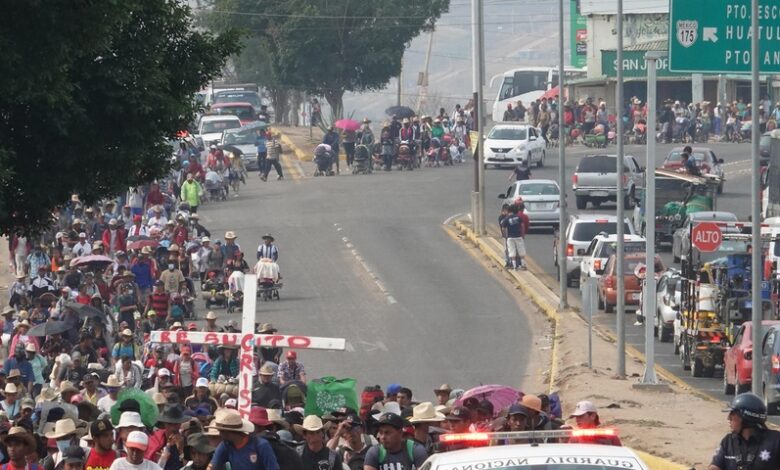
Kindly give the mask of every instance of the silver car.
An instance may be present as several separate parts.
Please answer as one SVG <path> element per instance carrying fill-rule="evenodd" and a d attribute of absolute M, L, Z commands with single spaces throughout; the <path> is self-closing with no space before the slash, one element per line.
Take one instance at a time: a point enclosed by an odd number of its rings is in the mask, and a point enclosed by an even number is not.
<path fill-rule="evenodd" d="M 254 129 L 246 129 L 240 128 L 227 130 L 223 132 L 222 139 L 223 150 L 232 152 L 237 157 L 241 158 L 247 171 L 252 171 L 258 170 L 257 158 L 256 133 Z"/>
<path fill-rule="evenodd" d="M 517 181 L 508 188 L 505 194 L 500 194 L 498 199 L 503 199 L 505 204 L 513 204 L 518 198 L 522 198 L 525 208 L 525 212 L 529 219 L 531 226 L 550 226 L 557 228 L 559 224 L 559 216 L 560 212 L 559 201 L 560 190 L 558 184 L 553 180 L 534 179 L 528 180 Z"/>

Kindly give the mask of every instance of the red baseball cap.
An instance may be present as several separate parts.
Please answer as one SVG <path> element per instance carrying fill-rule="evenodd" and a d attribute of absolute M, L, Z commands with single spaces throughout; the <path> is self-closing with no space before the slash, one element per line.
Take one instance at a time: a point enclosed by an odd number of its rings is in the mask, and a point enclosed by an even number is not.
<path fill-rule="evenodd" d="M 288 351 L 286 354 L 286 358 L 289 359 L 297 359 L 297 353 L 294 351 Z"/>
<path fill-rule="evenodd" d="M 258 426 L 268 426 L 272 424 L 268 417 L 267 409 L 263 407 L 259 406 L 252 406 L 250 412 L 249 421 Z"/>

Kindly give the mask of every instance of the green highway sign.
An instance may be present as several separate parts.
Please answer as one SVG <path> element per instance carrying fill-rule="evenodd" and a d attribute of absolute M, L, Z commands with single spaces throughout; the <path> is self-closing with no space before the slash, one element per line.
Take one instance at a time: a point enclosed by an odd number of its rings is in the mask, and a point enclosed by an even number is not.
<path fill-rule="evenodd" d="M 670 71 L 677 72 L 706 73 L 751 73 L 751 0 L 670 0 L 669 57 Z M 759 0 L 759 36 L 760 44 L 759 65 L 760 73 L 780 73 L 780 3 L 776 0 Z"/>

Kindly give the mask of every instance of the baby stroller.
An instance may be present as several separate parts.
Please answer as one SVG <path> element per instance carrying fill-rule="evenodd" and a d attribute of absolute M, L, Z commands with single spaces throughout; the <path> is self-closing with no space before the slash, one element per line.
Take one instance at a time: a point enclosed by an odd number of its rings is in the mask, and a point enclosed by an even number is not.
<path fill-rule="evenodd" d="M 258 262 L 255 268 L 258 282 L 257 297 L 265 301 L 275 299 L 280 300 L 279 291 L 282 286 L 280 273 L 278 264 L 269 258 L 261 258 Z"/>
<path fill-rule="evenodd" d="M 412 145 L 408 142 L 404 141 L 399 144 L 397 160 L 398 168 L 400 170 L 407 169 L 411 172 L 414 168 L 414 153 Z"/>
<path fill-rule="evenodd" d="M 360 145 L 356 147 L 354 161 L 352 169 L 352 174 L 370 174 L 372 171 L 371 166 L 371 157 L 369 148 L 364 145 Z"/>
<path fill-rule="evenodd" d="M 427 152 L 426 157 L 426 166 L 430 167 L 434 166 L 439 166 L 438 156 L 439 154 L 439 150 L 441 146 L 441 141 L 437 138 L 432 138 L 430 143 L 430 147 Z"/>
<path fill-rule="evenodd" d="M 314 175 L 315 177 L 324 175 L 331 176 L 335 173 L 330 169 L 332 158 L 332 150 L 330 146 L 326 144 L 320 144 L 315 148 L 314 157 L 314 161 L 316 168 Z"/>
<path fill-rule="evenodd" d="M 222 200 L 226 200 L 227 196 L 222 176 L 214 170 L 210 170 L 206 173 L 204 186 L 209 200 L 213 201 Z"/>
<path fill-rule="evenodd" d="M 207 277 L 207 278 L 201 286 L 202 296 L 205 302 L 206 309 L 209 309 L 213 305 L 220 307 L 227 307 L 227 297 L 225 293 L 226 287 L 218 271 L 209 271 Z"/>

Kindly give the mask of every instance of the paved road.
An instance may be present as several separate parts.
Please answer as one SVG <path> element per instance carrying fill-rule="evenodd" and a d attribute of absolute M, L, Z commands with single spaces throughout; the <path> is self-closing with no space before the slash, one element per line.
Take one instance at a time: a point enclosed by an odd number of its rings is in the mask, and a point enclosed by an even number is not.
<path fill-rule="evenodd" d="M 749 145 L 724 143 L 711 145 L 717 156 L 725 160 L 727 180 L 723 194 L 718 198 L 718 209 L 736 213 L 741 216 L 750 212 L 750 176 Z M 716 378 L 693 378 L 689 372 L 683 370 L 678 356 L 674 355 L 671 343 L 661 343 L 656 340 L 655 347 L 657 362 L 671 371 L 696 388 L 724 400 L 730 399 L 723 394 L 722 376 L 717 372 Z M 552 252 L 554 236 L 550 230 L 540 229 L 527 236 L 526 245 L 529 252 L 534 254 L 533 259 L 543 272 L 542 279 L 557 292 L 558 286 L 556 279 L 557 271 L 553 264 Z M 615 205 L 603 205 L 598 210 L 590 208 L 584 211 L 579 211 L 574 208 L 574 199 L 571 193 L 571 177 L 578 162 L 583 155 L 596 153 L 592 149 L 576 148 L 567 150 L 565 170 L 569 205 L 571 213 L 604 213 L 615 214 Z M 486 177 L 488 200 L 492 206 L 491 214 L 497 214 L 500 208 L 501 201 L 495 197 L 507 188 L 508 171 L 490 169 Z M 633 325 L 635 319 L 633 313 L 627 313 L 626 322 L 626 342 L 644 353 L 644 327 Z M 545 168 L 533 170 L 533 177 L 557 179 L 558 169 L 558 149 L 552 149 L 552 154 L 548 156 Z M 645 146 L 626 146 L 626 154 L 634 155 L 643 166 L 647 166 L 646 151 Z M 615 329 L 616 315 L 600 312 L 594 319 L 595 323 Z M 659 166 L 673 145 L 659 145 L 654 165 Z M 568 289 L 568 294 L 573 303 L 579 303 L 580 293 L 577 287 Z M 661 256 L 667 266 L 672 265 L 671 253 L 665 251 Z M 617 150 L 611 146 L 607 151 L 612 154 Z"/>
<path fill-rule="evenodd" d="M 535 357 L 544 349 L 544 322 L 507 286 L 491 274 L 442 230 L 442 222 L 449 215 L 463 211 L 469 172 L 462 167 L 435 170 L 355 176 L 349 175 L 260 183 L 254 176 L 239 198 L 203 208 L 201 214 L 214 238 L 229 230 L 237 231 L 239 243 L 252 261 L 263 234 L 270 231 L 276 237 L 285 284 L 280 301 L 258 302 L 257 321 L 274 323 L 283 332 L 348 338 L 348 353 L 303 352 L 300 356 L 311 378 L 327 375 L 358 378 L 360 385 L 402 383 L 421 393 L 419 399 L 432 398 L 430 390 L 444 382 L 457 387 L 496 382 L 519 385 L 527 375 L 538 376 Z M 239 314 L 230 316 L 239 322 Z"/>

